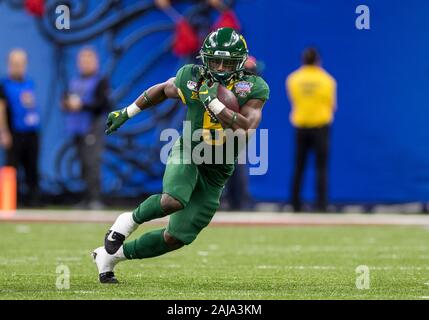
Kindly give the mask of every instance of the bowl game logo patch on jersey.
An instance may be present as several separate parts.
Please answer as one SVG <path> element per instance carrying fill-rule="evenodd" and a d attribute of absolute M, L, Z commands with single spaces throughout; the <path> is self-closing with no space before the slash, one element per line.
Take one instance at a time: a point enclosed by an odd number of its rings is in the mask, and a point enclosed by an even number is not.
<path fill-rule="evenodd" d="M 197 83 L 191 80 L 190 79 L 187 83 L 187 88 L 192 91 L 196 91 L 197 85 Z"/>
<path fill-rule="evenodd" d="M 253 83 L 245 81 L 241 81 L 236 83 L 235 82 L 234 86 L 236 94 L 241 97 L 244 98 L 251 92 L 251 89 L 253 85 Z"/>

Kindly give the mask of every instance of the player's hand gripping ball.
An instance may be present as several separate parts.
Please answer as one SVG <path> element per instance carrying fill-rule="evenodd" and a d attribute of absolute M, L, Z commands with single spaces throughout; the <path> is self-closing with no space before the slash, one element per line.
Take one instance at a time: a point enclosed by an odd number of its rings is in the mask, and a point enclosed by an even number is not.
<path fill-rule="evenodd" d="M 117 110 L 109 113 L 106 124 L 107 126 L 105 133 L 109 135 L 115 131 L 121 126 L 129 119 L 126 108 L 121 109 L 123 110 Z"/>
<path fill-rule="evenodd" d="M 218 121 L 216 117 L 210 109 L 209 106 L 210 102 L 217 98 L 217 95 L 219 84 L 218 82 L 214 82 L 210 85 L 207 81 L 200 86 L 199 91 L 199 98 L 201 102 L 202 102 L 208 113 L 211 119 L 216 122 Z"/>
<path fill-rule="evenodd" d="M 210 103 L 210 102 L 217 98 L 217 95 L 219 84 L 218 82 L 214 82 L 210 85 L 206 80 L 200 87 L 199 92 L 199 96 L 200 100 L 204 105 L 207 108 Z"/>

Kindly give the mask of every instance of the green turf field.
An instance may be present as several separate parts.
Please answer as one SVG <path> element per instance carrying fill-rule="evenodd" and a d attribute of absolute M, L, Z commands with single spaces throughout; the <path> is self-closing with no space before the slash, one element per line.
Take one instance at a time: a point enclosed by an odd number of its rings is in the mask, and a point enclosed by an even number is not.
<path fill-rule="evenodd" d="M 27 224 L 1 223 L 0 228 L 0 299 L 429 299 L 429 230 L 421 227 L 213 227 L 206 229 L 192 245 L 161 257 L 136 261 L 127 261 L 117 266 L 116 272 L 120 285 L 103 285 L 98 283 L 95 266 L 90 258 L 90 250 L 100 245 L 108 225 L 98 224 Z M 365 290 L 356 289 L 356 268 L 359 264 L 369 266 L 370 289 Z M 70 290 L 60 290 L 56 288 L 57 266 L 63 264 L 70 269 Z M 146 229 L 142 228 L 134 237 Z M 155 228 L 151 225 L 145 228 Z"/>

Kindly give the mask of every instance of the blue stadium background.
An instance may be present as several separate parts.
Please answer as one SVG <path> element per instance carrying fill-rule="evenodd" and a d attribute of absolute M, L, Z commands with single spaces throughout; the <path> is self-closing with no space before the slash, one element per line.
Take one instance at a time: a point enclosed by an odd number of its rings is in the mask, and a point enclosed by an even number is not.
<path fill-rule="evenodd" d="M 397 202 L 429 200 L 429 132 L 428 128 L 429 108 L 427 94 L 429 86 L 428 1 L 372 0 L 361 1 L 325 0 L 289 0 L 285 1 L 239 0 L 234 7 L 240 20 L 252 54 L 265 63 L 264 77 L 271 87 L 271 98 L 265 108 L 261 128 L 269 128 L 269 169 L 267 175 L 250 177 L 251 191 L 255 199 L 263 201 L 286 201 L 289 195 L 293 155 L 293 132 L 288 120 L 290 106 L 284 92 L 284 78 L 300 64 L 300 51 L 308 45 L 316 45 L 321 51 L 325 68 L 338 80 L 338 110 L 332 133 L 332 151 L 330 165 L 330 200 L 336 202 Z M 55 66 L 59 57 L 57 48 L 40 32 L 35 19 L 19 9 L 12 9 L 7 0 L 0 3 L 0 73 L 4 75 L 7 52 L 12 47 L 22 47 L 29 51 L 29 73 L 37 85 L 37 97 L 41 107 L 43 120 L 41 160 L 40 168 L 45 192 L 57 193 L 62 189 L 55 187 L 61 177 L 55 169 L 55 158 L 67 139 L 63 130 L 63 120 L 58 101 L 61 90 L 56 84 L 57 78 Z M 133 71 L 144 67 L 145 61 L 162 49 L 162 45 L 172 34 L 170 30 L 161 27 L 160 31 L 133 46 L 118 63 L 112 78 L 113 87 L 118 88 L 125 83 L 132 84 L 131 88 L 118 102 L 118 106 L 128 104 L 147 86 L 173 75 L 182 62 L 170 53 L 163 54 L 143 78 L 130 81 Z M 118 185 L 108 169 L 104 168 L 103 188 L 106 193 L 116 190 L 125 193 L 158 191 L 160 187 L 159 176 L 148 177 L 125 162 L 120 167 L 134 176 L 132 184 L 141 184 L 141 189 Z M 152 9 L 146 16 L 134 19 L 115 34 L 119 42 L 135 31 L 153 24 L 168 25 L 171 21 L 162 13 Z M 360 4 L 368 5 L 371 11 L 371 30 L 357 30 L 355 26 L 355 8 Z M 76 45 L 64 46 L 63 56 L 66 68 L 60 71 L 73 75 Z M 103 61 L 108 61 L 111 57 L 108 49 L 109 35 L 101 35 L 90 42 L 100 50 Z M 152 133 L 138 138 L 142 145 L 158 145 L 158 127 Z M 304 193 L 307 198 L 313 198 L 313 170 L 308 170 Z M 151 1 L 121 1 L 125 9 Z M 104 1 L 90 1 L 89 13 L 94 12 Z M 183 12 L 187 10 L 189 2 L 179 2 L 176 7 Z M 105 21 L 97 21 L 91 28 L 102 28 Z M 114 146 L 117 138 L 110 136 L 109 141 Z M 132 123 L 127 130 L 131 130 L 138 123 Z M 120 15 L 118 9 L 110 16 Z M 145 156 L 136 152 L 136 158 Z M 101 67 L 108 68 L 107 62 Z M 121 144 L 122 151 L 127 146 Z"/>

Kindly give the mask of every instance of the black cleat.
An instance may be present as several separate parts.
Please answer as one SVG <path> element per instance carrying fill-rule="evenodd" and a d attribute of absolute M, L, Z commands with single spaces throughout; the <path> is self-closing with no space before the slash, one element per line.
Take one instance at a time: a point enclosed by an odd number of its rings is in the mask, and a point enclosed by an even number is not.
<path fill-rule="evenodd" d="M 104 241 L 104 246 L 107 253 L 111 255 L 115 254 L 123 244 L 125 240 L 125 236 L 123 234 L 110 230 L 106 233 Z"/>
<path fill-rule="evenodd" d="M 99 274 L 99 279 L 100 283 L 107 284 L 117 284 L 119 283 L 114 274 L 114 272 L 107 272 Z"/>

